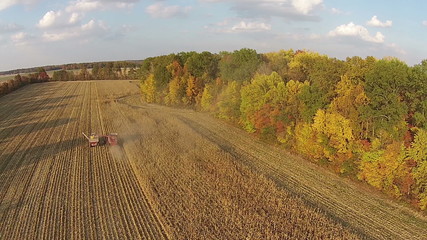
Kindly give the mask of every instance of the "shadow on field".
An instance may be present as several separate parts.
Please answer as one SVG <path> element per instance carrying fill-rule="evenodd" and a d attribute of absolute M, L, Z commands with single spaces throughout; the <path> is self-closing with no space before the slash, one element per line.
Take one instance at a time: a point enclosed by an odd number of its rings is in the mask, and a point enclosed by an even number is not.
<path fill-rule="evenodd" d="M 72 139 L 70 140 L 62 141 L 58 143 L 54 143 L 46 144 L 38 146 L 30 147 L 12 153 L 6 154 L 0 154 L 0 174 L 13 173 L 17 170 L 33 164 L 36 164 L 41 161 L 47 158 L 52 158 L 56 155 L 65 151 L 76 148 L 82 144 L 81 139 Z M 72 159 L 66 159 L 66 161 L 70 161 Z M 31 145 L 30 141 L 27 143 Z"/>
<path fill-rule="evenodd" d="M 7 101 L 6 102 L 0 101 L 0 111 L 5 107 L 8 109 L 7 114 L 3 114 L 3 116 L 0 116 L 0 125 L 2 125 L 7 121 L 19 124 L 26 122 L 31 120 L 31 113 L 37 113 L 43 111 L 47 111 L 61 108 L 67 106 L 67 103 L 65 102 L 59 105 L 54 105 L 61 101 L 78 97 L 77 95 L 72 95 L 70 96 L 49 98 L 40 100 L 33 100 L 27 99 L 29 100 L 25 102 L 21 102 Z M 19 119 L 22 118 L 19 122 L 16 122 L 16 119 Z"/>
<path fill-rule="evenodd" d="M 26 105 L 36 106 L 45 104 L 48 105 L 55 104 L 61 101 L 72 99 L 80 96 L 76 95 L 70 95 L 68 96 L 54 97 L 50 97 L 46 96 L 46 98 L 39 99 L 35 100 L 34 97 L 21 97 L 20 96 L 18 100 L 11 99 L 9 100 L 5 100 L 4 105 L 11 109 L 13 109 L 25 107 L 30 107 Z M 44 96 L 42 95 L 37 95 L 37 97 Z M 0 101 L 0 103 L 2 102 L 4 101 Z"/>
<path fill-rule="evenodd" d="M 60 118 L 62 119 L 51 120 L 43 122 L 32 123 L 28 124 L 23 124 L 16 126 L 4 128 L 4 129 L 0 131 L 0 143 L 4 143 L 4 140 L 13 138 L 19 136 L 35 133 L 42 130 L 57 127 L 76 121 L 76 119 L 74 118 Z M 31 135 L 28 136 L 31 137 Z"/>

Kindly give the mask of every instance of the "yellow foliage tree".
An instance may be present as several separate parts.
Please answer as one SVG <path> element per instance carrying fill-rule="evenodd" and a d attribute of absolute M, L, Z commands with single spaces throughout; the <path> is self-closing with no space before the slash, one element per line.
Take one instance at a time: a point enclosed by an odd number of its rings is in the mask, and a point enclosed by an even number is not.
<path fill-rule="evenodd" d="M 427 209 L 427 143 L 427 130 L 421 129 L 417 129 L 417 133 L 411 146 L 407 151 L 408 158 L 415 161 L 417 165 L 413 170 L 413 172 L 416 182 L 416 193 L 420 201 L 420 205 L 421 209 Z"/>
<path fill-rule="evenodd" d="M 331 103 L 330 108 L 332 111 L 337 112 L 350 121 L 350 125 L 353 130 L 355 135 L 361 137 L 362 133 L 362 122 L 360 119 L 360 112 L 358 109 L 362 106 L 368 104 L 368 98 L 365 93 L 363 85 L 360 83 L 354 83 L 346 76 L 342 76 L 341 81 L 337 85 L 335 91 L 337 95 Z"/>
<path fill-rule="evenodd" d="M 402 179 L 409 174 L 410 170 L 406 164 L 405 159 L 406 158 L 405 149 L 402 143 L 397 142 L 393 142 L 384 149 L 383 150 L 377 149 L 373 149 L 372 151 L 364 153 L 360 162 L 358 178 L 367 182 L 371 185 L 379 189 L 398 197 L 402 195 L 398 185 L 399 180 Z"/>
<path fill-rule="evenodd" d="M 165 98 L 165 100 L 166 104 L 171 105 L 178 105 L 182 103 L 182 99 L 185 95 L 186 82 L 184 78 L 182 77 L 174 77 L 168 85 L 168 92 Z"/>
<path fill-rule="evenodd" d="M 353 143 L 354 139 L 351 127 L 350 126 L 350 121 L 338 113 L 330 110 L 324 111 L 326 110 L 319 109 L 316 114 L 314 118 L 314 123 L 311 125 L 316 132 L 317 136 L 317 140 L 323 147 L 323 153 L 326 158 L 330 160 L 336 160 L 336 153 L 342 154 L 346 154 L 351 152 L 351 144 Z"/>
<path fill-rule="evenodd" d="M 203 111 L 207 111 L 211 110 L 213 102 L 212 90 L 212 86 L 210 85 L 206 85 L 203 91 L 201 99 L 201 107 Z"/>
<path fill-rule="evenodd" d="M 315 131 L 311 125 L 306 123 L 301 122 L 296 124 L 295 131 L 295 149 L 300 153 L 308 157 L 315 158 L 311 160 L 317 160 L 323 157 L 323 149 L 321 145 L 319 143 L 316 138 Z"/>
<path fill-rule="evenodd" d="M 146 80 L 141 83 L 141 91 L 143 100 L 148 103 L 152 103 L 156 102 L 156 87 L 155 83 L 154 76 L 153 74 L 150 74 Z"/>

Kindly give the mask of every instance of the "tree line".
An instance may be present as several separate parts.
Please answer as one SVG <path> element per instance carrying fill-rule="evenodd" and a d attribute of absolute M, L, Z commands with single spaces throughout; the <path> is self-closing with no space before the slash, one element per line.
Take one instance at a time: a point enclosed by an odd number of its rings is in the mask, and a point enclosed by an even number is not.
<path fill-rule="evenodd" d="M 315 52 L 286 50 L 263 54 L 259 54 L 253 49 L 242 49 L 232 52 L 222 52 L 215 54 L 208 52 L 185 52 L 149 58 L 144 60 L 136 74 L 141 80 L 142 97 L 146 102 L 192 108 L 213 113 L 217 117 L 231 122 L 267 141 L 273 142 L 331 169 L 339 174 L 363 181 L 392 196 L 410 201 L 422 209 L 427 209 L 427 59 L 412 67 L 395 58 L 376 59 L 372 57 L 349 57 L 345 60 L 339 60 Z"/>
<path fill-rule="evenodd" d="M 36 72 L 34 73 L 29 74 L 26 76 L 21 76 L 20 74 L 16 75 L 13 79 L 5 81 L 0 82 L 0 96 L 2 96 L 6 94 L 16 90 L 19 88 L 28 84 L 35 83 L 45 82 L 49 81 L 50 78 L 44 68 L 38 68 Z"/>
<path fill-rule="evenodd" d="M 115 62 L 107 62 L 87 64 L 80 65 L 79 68 L 75 69 L 67 70 L 66 68 L 54 72 L 52 77 L 52 81 L 63 81 L 86 80 L 109 80 L 132 79 L 138 79 L 137 73 L 138 65 L 134 63 L 130 62 L 120 61 Z"/>
<path fill-rule="evenodd" d="M 36 83 L 50 81 L 65 81 L 88 80 L 109 80 L 132 79 L 138 79 L 140 75 L 138 73 L 139 65 L 135 62 L 117 61 L 115 62 L 83 63 L 81 64 L 68 64 L 62 65 L 62 69 L 53 72 L 52 76 L 49 75 L 44 67 L 40 67 L 36 69 L 31 68 L 26 70 L 31 70 L 34 72 L 27 74 L 17 74 L 13 79 L 1 82 L 0 83 L 0 97 L 30 83 Z M 56 67 L 55 65 L 50 67 Z"/>
<path fill-rule="evenodd" d="M 89 69 L 93 68 L 95 65 L 102 66 L 106 65 L 112 63 L 108 61 L 106 62 L 99 62 L 77 63 L 73 63 L 58 65 L 52 65 L 40 67 L 25 68 L 6 71 L 4 71 L 0 72 L 0 75 L 9 75 L 28 74 L 37 72 L 39 68 L 43 68 L 44 70 L 48 72 L 52 71 L 65 70 L 79 70 L 84 68 Z M 117 63 L 123 65 L 127 67 L 135 67 L 141 64 L 142 60 L 128 60 L 124 61 L 116 61 L 112 62 L 113 63 Z"/>

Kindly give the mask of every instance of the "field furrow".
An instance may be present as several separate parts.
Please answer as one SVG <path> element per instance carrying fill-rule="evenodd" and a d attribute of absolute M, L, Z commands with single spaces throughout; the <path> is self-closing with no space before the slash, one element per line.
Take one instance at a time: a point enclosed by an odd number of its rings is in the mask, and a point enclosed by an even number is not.
<path fill-rule="evenodd" d="M 106 145 L 90 149 L 80 132 L 106 134 L 104 125 L 106 125 L 100 105 L 103 96 L 99 95 L 95 82 L 62 82 L 53 83 L 36 84 L 21 89 L 0 99 L 0 148 L 2 149 L 0 157 L 0 238 L 5 239 L 118 239 L 122 238 L 135 239 L 157 239 L 164 238 L 163 229 L 158 222 L 148 223 L 154 219 L 145 217 L 155 215 L 143 197 L 142 190 L 127 160 L 115 158 Z"/>

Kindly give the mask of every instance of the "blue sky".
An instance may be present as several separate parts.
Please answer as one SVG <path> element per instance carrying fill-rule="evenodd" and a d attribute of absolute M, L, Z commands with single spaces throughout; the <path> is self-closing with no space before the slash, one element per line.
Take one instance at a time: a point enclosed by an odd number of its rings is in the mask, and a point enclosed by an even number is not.
<path fill-rule="evenodd" d="M 230 51 L 243 48 L 252 48 L 260 52 L 277 51 L 281 49 L 306 49 L 342 59 L 348 56 L 373 56 L 380 58 L 391 56 L 397 57 L 411 65 L 417 64 L 427 57 L 427 0 L 361 0 L 355 1 L 321 0 L 194 0 L 186 1 L 146 0 L 0 0 L 0 71 L 26 67 L 79 62 L 138 59 L 181 51 Z"/>

